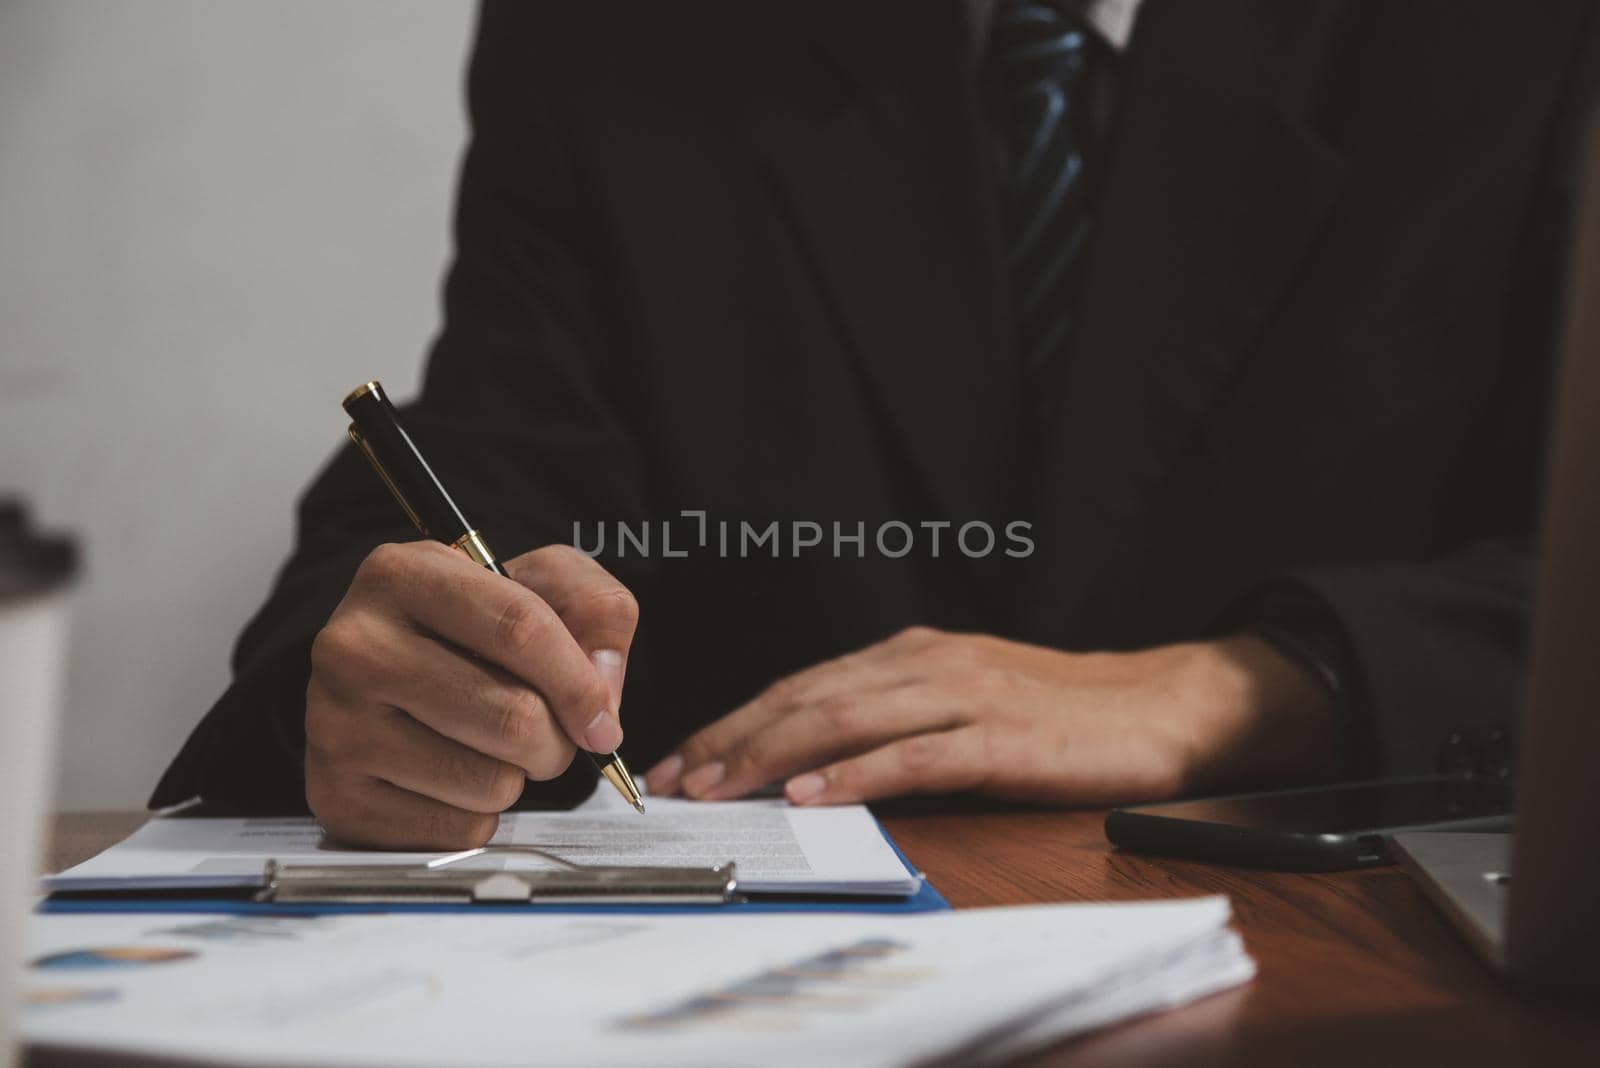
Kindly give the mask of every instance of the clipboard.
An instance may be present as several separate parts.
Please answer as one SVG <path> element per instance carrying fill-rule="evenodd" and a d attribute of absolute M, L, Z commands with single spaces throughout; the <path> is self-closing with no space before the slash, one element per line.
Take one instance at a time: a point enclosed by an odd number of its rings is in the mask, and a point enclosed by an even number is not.
<path fill-rule="evenodd" d="M 441 902 L 414 897 L 364 902 L 346 898 L 337 902 L 259 900 L 259 889 L 242 896 L 235 890 L 170 892 L 132 894 L 114 891 L 53 891 L 35 906 L 39 913 L 312 915 L 453 912 L 516 912 L 529 909 L 543 912 L 599 914 L 610 913 L 684 914 L 714 911 L 811 914 L 822 913 L 911 914 L 948 910 L 952 906 L 918 870 L 879 825 L 878 830 L 907 871 L 918 876 L 917 890 L 908 897 L 868 897 L 750 894 L 737 890 L 730 898 L 676 903 L 655 896 L 643 901 L 629 901 L 597 893 L 561 902 L 533 896 L 520 903 L 471 902 L 457 899 Z"/>
<path fill-rule="evenodd" d="M 484 846 L 441 857 L 415 868 L 390 865 L 284 865 L 269 860 L 264 871 L 264 887 L 254 898 L 259 903 L 333 905 L 416 904 L 447 905 L 508 904 L 716 905 L 738 901 L 737 866 L 732 862 L 711 868 L 587 865 L 573 862 L 532 846 Z M 522 869 L 470 867 L 471 860 L 534 856 L 555 866 L 550 868 Z"/>

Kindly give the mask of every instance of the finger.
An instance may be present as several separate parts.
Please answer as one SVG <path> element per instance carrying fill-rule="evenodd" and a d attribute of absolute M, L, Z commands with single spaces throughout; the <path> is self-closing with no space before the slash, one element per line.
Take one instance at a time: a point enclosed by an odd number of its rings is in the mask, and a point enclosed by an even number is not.
<path fill-rule="evenodd" d="M 880 747 L 902 737 L 956 728 L 966 721 L 937 689 L 920 685 L 899 685 L 849 695 L 832 697 L 799 708 L 770 722 L 764 729 L 746 735 L 722 758 L 727 770 L 721 782 L 698 796 L 711 800 L 734 798 L 786 777 Z"/>
<path fill-rule="evenodd" d="M 502 812 L 519 800 L 528 777 L 519 766 L 487 755 L 439 734 L 399 710 L 393 710 L 379 729 L 373 732 L 369 746 L 356 769 L 407 791 L 465 811 L 487 814 Z"/>
<path fill-rule="evenodd" d="M 646 773 L 646 783 L 652 793 L 662 796 L 678 793 L 697 797 L 716 787 L 725 776 L 726 766 L 721 757 L 747 735 L 759 732 L 784 711 L 782 704 L 763 694 L 690 736 L 679 748 Z"/>
<path fill-rule="evenodd" d="M 790 779 L 786 784 L 785 795 L 793 804 L 814 805 L 855 803 L 912 793 L 951 792 L 980 788 L 987 776 L 979 730 L 970 727 L 910 736 L 864 754 Z"/>
<path fill-rule="evenodd" d="M 367 848 L 392 850 L 441 851 L 475 848 L 488 842 L 498 827 L 498 815 L 470 812 L 410 792 L 383 781 L 367 777 L 333 780 L 308 774 L 307 799 L 325 832 L 335 841 Z"/>
<path fill-rule="evenodd" d="M 513 578 L 539 595 L 553 608 L 610 686 L 615 711 L 620 709 L 627 657 L 638 622 L 639 606 L 632 593 L 601 564 L 569 545 L 550 545 L 519 556 L 506 565 Z"/>
<path fill-rule="evenodd" d="M 553 609 L 543 599 L 519 583 L 476 566 L 459 553 L 431 542 L 404 546 L 382 546 L 369 555 L 362 569 L 373 583 L 387 591 L 406 619 L 504 668 L 538 691 L 571 740 L 593 751 L 610 753 L 619 745 L 623 733 L 611 707 L 611 691 Z"/>
<path fill-rule="evenodd" d="M 873 683 L 893 677 L 882 672 L 874 661 L 859 654 L 850 654 L 810 667 L 776 682 L 753 699 L 690 736 L 676 751 L 645 774 L 651 793 L 668 794 L 680 789 L 691 796 L 702 796 L 719 785 L 726 773 L 725 757 L 748 738 L 758 735 L 775 722 L 817 695 L 866 691 Z"/>
<path fill-rule="evenodd" d="M 471 658 L 431 637 L 413 632 L 396 632 L 387 658 L 396 670 L 372 685 L 375 698 L 402 709 L 434 732 L 488 756 L 518 766 L 528 778 L 542 781 L 558 777 L 570 763 L 576 749 L 537 692 L 497 666 Z"/>

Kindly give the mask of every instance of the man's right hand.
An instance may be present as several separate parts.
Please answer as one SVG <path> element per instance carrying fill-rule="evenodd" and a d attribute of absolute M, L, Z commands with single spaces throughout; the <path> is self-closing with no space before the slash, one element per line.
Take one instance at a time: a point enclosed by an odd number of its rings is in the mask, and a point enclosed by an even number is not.
<path fill-rule="evenodd" d="M 527 779 L 546 780 L 560 775 L 574 757 L 574 742 L 594 752 L 612 752 L 623 738 L 618 716 L 626 658 L 637 620 L 637 605 L 630 592 L 598 563 L 569 546 L 542 547 L 504 564 L 515 581 L 494 574 L 437 542 L 380 545 L 364 560 L 344 598 L 314 641 L 306 710 L 306 797 L 328 834 L 354 844 L 384 848 L 430 850 L 469 848 L 485 843 L 497 828 L 498 814 L 517 801 Z"/>

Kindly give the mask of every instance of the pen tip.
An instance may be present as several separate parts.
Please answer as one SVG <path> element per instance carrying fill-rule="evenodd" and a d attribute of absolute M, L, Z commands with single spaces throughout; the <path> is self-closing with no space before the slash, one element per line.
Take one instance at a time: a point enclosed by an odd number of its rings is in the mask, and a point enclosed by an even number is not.
<path fill-rule="evenodd" d="M 634 801 L 633 806 L 639 814 L 645 814 L 645 807 L 642 801 Z"/>

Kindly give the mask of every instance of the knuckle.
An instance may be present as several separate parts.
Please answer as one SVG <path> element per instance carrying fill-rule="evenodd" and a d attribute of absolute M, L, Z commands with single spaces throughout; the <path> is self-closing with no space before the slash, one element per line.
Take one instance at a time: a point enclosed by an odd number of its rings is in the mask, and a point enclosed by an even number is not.
<path fill-rule="evenodd" d="M 765 731 L 751 737 L 737 747 L 735 751 L 729 756 L 728 761 L 735 771 L 741 774 L 758 773 L 766 773 L 775 767 L 779 751 Z"/>
<path fill-rule="evenodd" d="M 510 807 L 522 797 L 527 777 L 521 768 L 502 762 L 498 762 L 490 773 L 484 794 L 484 798 L 496 813 Z"/>
<path fill-rule="evenodd" d="M 497 649 L 513 656 L 518 656 L 537 646 L 547 638 L 549 630 L 548 612 L 537 598 L 530 594 L 525 597 L 517 597 L 508 601 L 496 622 L 494 639 Z"/>
<path fill-rule="evenodd" d="M 714 751 L 710 740 L 705 736 L 704 732 L 697 732 L 682 743 L 678 748 L 677 752 L 683 758 L 685 767 L 693 768 L 708 759 Z"/>
<path fill-rule="evenodd" d="M 458 836 L 457 827 L 461 823 L 459 810 L 450 809 L 442 805 L 429 805 L 417 818 L 416 832 L 419 846 L 465 847 L 465 842 Z"/>
<path fill-rule="evenodd" d="M 557 605 L 563 621 L 572 633 L 584 635 L 587 641 L 601 645 L 626 648 L 638 624 L 639 608 L 636 598 L 626 587 L 612 583 L 606 583 L 566 599 Z"/>
<path fill-rule="evenodd" d="M 318 675 L 325 675 L 334 670 L 343 662 L 340 648 L 341 638 L 332 632 L 337 629 L 335 624 L 331 622 L 317 632 L 313 639 L 310 651 L 311 677 L 315 679 Z"/>
<path fill-rule="evenodd" d="M 537 737 L 542 719 L 546 714 L 542 701 L 532 691 L 514 691 L 494 713 L 492 727 L 495 740 L 509 752 L 518 752 L 529 746 Z"/>
<path fill-rule="evenodd" d="M 480 806 L 491 807 L 498 782 L 498 769 L 497 762 L 473 751 L 461 751 L 451 750 L 437 756 L 436 772 L 443 782 L 452 784 L 461 797 L 470 799 L 470 810 L 477 811 Z"/>
<path fill-rule="evenodd" d="M 340 613 L 324 625 L 314 638 L 311 648 L 311 662 L 313 675 L 336 675 L 362 661 L 371 647 L 371 643 L 362 626 L 349 613 Z"/>
<path fill-rule="evenodd" d="M 1010 707 L 1026 691 L 1026 678 L 1018 672 L 1000 667 L 985 657 L 980 660 L 976 678 L 978 685 L 977 692 L 986 703 L 1003 707 Z"/>
<path fill-rule="evenodd" d="M 586 716 L 611 707 L 611 696 L 609 688 L 597 674 L 591 673 L 591 677 L 579 686 L 573 695 L 573 699 L 579 711 Z"/>
<path fill-rule="evenodd" d="M 556 542 L 536 548 L 526 553 L 522 559 L 539 563 L 540 565 L 559 569 L 573 567 L 588 567 L 591 563 L 590 558 L 579 551 L 573 546 L 565 543 Z"/>
<path fill-rule="evenodd" d="M 924 774 L 937 766 L 939 758 L 940 739 L 935 733 L 910 736 L 902 742 L 899 748 L 899 758 L 903 769 L 914 776 Z"/>
<path fill-rule="evenodd" d="M 939 655 L 941 662 L 948 666 L 969 671 L 983 667 L 988 663 L 987 652 L 979 643 L 971 641 L 949 641 L 942 644 Z"/>
<path fill-rule="evenodd" d="M 639 606 L 636 598 L 630 590 L 620 584 L 593 591 L 578 608 L 579 613 L 585 618 L 631 632 L 636 625 L 639 617 Z"/>
<path fill-rule="evenodd" d="M 419 846 L 452 849 L 475 848 L 486 843 L 498 827 L 497 814 L 471 813 L 441 805 L 429 807 L 419 818 L 417 832 L 420 838 Z"/>
<path fill-rule="evenodd" d="M 701 730 L 679 747 L 678 752 L 684 759 L 686 768 L 693 768 L 703 763 L 718 759 L 728 759 L 731 753 L 740 743 L 740 734 L 726 723 L 717 723 Z"/>
<path fill-rule="evenodd" d="M 1007 642 L 992 635 L 984 634 L 964 635 L 965 643 L 970 646 L 981 661 L 990 664 L 1001 664 L 1006 662 Z"/>
<path fill-rule="evenodd" d="M 391 542 L 378 545 L 365 557 L 357 571 L 357 578 L 376 585 L 385 586 L 403 582 L 409 574 L 412 567 L 412 548 L 404 544 Z"/>
<path fill-rule="evenodd" d="M 818 705 L 818 714 L 821 719 L 822 729 L 837 738 L 854 733 L 860 722 L 859 705 L 847 696 L 829 696 Z"/>
<path fill-rule="evenodd" d="M 770 685 L 759 695 L 758 702 L 774 709 L 788 709 L 793 707 L 800 701 L 804 687 L 797 677 L 791 675 L 778 680 Z"/>
<path fill-rule="evenodd" d="M 939 632 L 933 628 L 920 624 L 916 624 L 905 627 L 895 634 L 891 640 L 897 644 L 911 648 L 915 648 L 928 645 L 938 636 Z"/>

